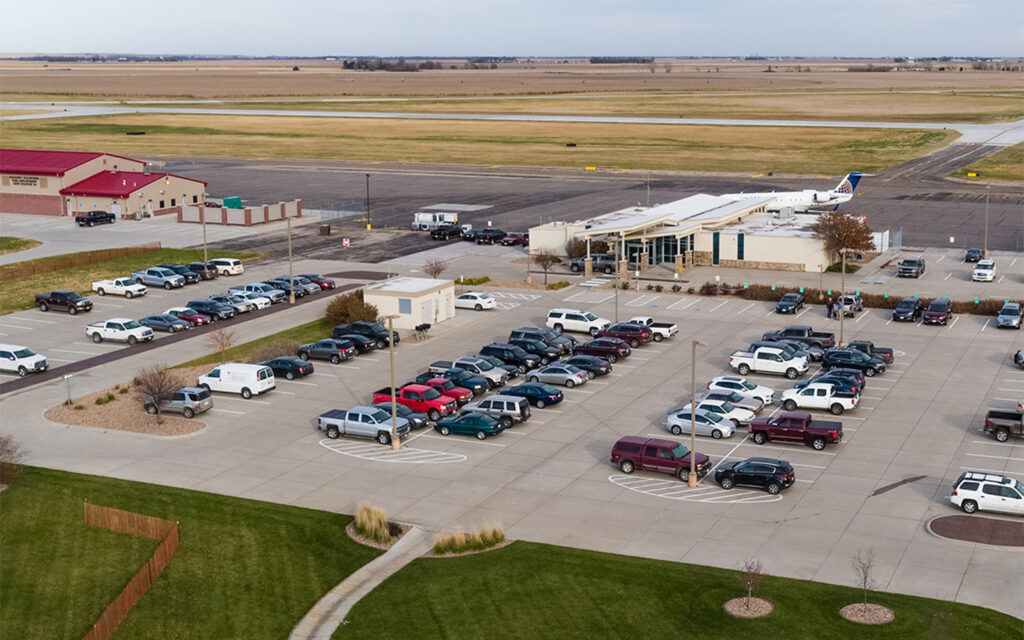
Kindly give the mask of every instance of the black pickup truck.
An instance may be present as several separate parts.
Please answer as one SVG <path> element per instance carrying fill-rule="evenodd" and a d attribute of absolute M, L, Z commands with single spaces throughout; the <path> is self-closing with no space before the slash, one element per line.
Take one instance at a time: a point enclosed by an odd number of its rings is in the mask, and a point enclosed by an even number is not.
<path fill-rule="evenodd" d="M 828 349 L 835 346 L 835 334 L 830 332 L 819 332 L 813 331 L 812 327 L 804 325 L 794 325 L 775 331 L 767 332 L 762 336 L 762 340 L 775 340 L 779 338 L 793 338 L 824 349 Z"/>
<path fill-rule="evenodd" d="M 339 338 L 344 335 L 349 334 L 353 334 L 360 335 L 375 341 L 377 349 L 383 349 L 389 345 L 389 338 L 388 331 L 381 323 L 377 323 L 364 321 L 358 321 L 351 323 L 338 325 L 334 327 L 333 334 L 333 338 Z M 400 337 L 398 332 L 394 331 L 393 336 L 396 347 L 400 341 Z"/>
<path fill-rule="evenodd" d="M 75 315 L 79 312 L 89 312 L 93 307 L 93 303 L 89 298 L 82 296 L 76 292 L 68 290 L 57 290 L 47 293 L 35 295 L 35 305 L 41 311 L 45 312 L 51 309 L 67 311 L 71 315 Z"/>
<path fill-rule="evenodd" d="M 887 364 L 891 364 L 894 360 L 894 352 L 892 348 L 877 347 L 870 341 L 860 340 L 858 341 L 850 341 L 847 346 L 860 351 L 871 357 L 880 359 Z"/>
<path fill-rule="evenodd" d="M 75 220 L 76 224 L 81 227 L 84 226 L 92 227 L 97 224 L 102 224 L 106 223 L 113 224 L 116 219 L 115 214 L 104 211 L 90 211 L 81 215 L 76 215 Z"/>
<path fill-rule="evenodd" d="M 1011 434 L 1016 437 L 1024 437 L 1024 403 L 1018 403 L 1018 411 L 994 410 L 988 411 L 984 423 L 984 433 L 993 437 L 1000 442 L 1006 442 Z"/>

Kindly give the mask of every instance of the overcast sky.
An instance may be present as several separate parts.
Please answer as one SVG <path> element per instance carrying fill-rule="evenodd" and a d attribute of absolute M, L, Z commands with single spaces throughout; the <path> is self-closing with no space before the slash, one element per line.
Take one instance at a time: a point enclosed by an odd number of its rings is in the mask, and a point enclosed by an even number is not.
<path fill-rule="evenodd" d="M 1019 56 L 1024 54 L 1024 2 L 1020 0 L 671 0 L 369 0 L 173 0 L 169 2 L 50 0 L 43 2 L 4 0 L 0 47 L 4 53 L 77 53 L 86 52 L 269 55 L 581 56 L 602 55 L 661 56 L 712 56 L 769 55 L 867 57 L 902 56 Z"/>

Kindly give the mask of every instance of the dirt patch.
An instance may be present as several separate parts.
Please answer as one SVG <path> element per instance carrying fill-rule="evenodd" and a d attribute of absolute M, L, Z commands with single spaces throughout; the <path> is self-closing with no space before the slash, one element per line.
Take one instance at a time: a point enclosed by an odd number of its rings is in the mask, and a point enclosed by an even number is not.
<path fill-rule="evenodd" d="M 164 414 L 162 424 L 157 424 L 157 419 L 143 410 L 142 401 L 130 381 L 116 386 L 73 399 L 71 406 L 62 404 L 49 408 L 43 415 L 48 421 L 73 426 L 84 426 L 163 436 L 178 436 L 194 433 L 206 427 L 206 423 L 198 419 L 187 419 L 176 414 Z M 209 365 L 173 370 L 179 377 L 181 386 L 194 385 L 197 376 L 209 370 Z M 115 399 L 103 404 L 96 404 L 96 399 L 106 399 L 110 397 Z"/>
<path fill-rule="evenodd" d="M 513 543 L 514 540 L 507 538 L 501 542 L 485 549 L 477 550 L 471 550 L 455 553 L 436 554 L 432 550 L 421 557 L 430 558 L 453 558 L 484 553 L 503 548 Z"/>
<path fill-rule="evenodd" d="M 1016 547 L 1024 547 L 1024 523 L 977 516 L 953 515 L 935 518 L 928 523 L 929 530 L 937 536 L 970 542 L 994 545 Z"/>
<path fill-rule="evenodd" d="M 770 601 L 756 597 L 751 597 L 748 609 L 746 596 L 728 600 L 723 606 L 726 612 L 735 617 L 748 619 L 759 618 L 767 615 L 773 612 L 774 606 Z"/>
<path fill-rule="evenodd" d="M 360 544 L 380 550 L 387 551 L 397 543 L 412 527 L 391 522 L 388 523 L 392 530 L 392 539 L 390 543 L 386 545 L 364 537 L 358 534 L 355 530 L 355 521 L 348 523 L 345 530 L 348 536 L 354 541 Z"/>
<path fill-rule="evenodd" d="M 844 619 L 860 624 L 877 625 L 889 623 L 894 620 L 895 616 L 892 610 L 884 606 L 871 603 L 866 604 L 862 603 L 858 603 L 848 605 L 842 608 L 839 613 Z"/>

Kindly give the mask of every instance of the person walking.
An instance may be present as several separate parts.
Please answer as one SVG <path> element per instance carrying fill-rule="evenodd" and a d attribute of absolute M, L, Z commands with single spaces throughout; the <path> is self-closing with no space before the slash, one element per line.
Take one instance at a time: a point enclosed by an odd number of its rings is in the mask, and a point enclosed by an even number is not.
<path fill-rule="evenodd" d="M 832 319 L 834 307 L 833 306 L 833 300 L 829 296 L 826 308 L 827 314 L 827 319 Z"/>

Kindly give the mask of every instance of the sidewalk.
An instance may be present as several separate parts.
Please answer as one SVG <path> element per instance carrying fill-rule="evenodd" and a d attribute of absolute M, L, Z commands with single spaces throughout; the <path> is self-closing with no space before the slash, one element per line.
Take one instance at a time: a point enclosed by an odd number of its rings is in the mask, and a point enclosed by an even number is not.
<path fill-rule="evenodd" d="M 289 640 L 330 640 L 335 631 L 343 622 L 347 614 L 360 599 L 406 565 L 431 549 L 432 541 L 430 533 L 414 525 L 392 548 L 345 579 L 320 599 L 296 626 L 289 636 Z"/>

